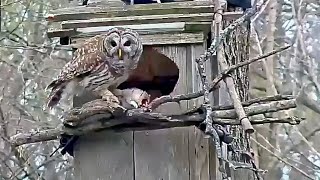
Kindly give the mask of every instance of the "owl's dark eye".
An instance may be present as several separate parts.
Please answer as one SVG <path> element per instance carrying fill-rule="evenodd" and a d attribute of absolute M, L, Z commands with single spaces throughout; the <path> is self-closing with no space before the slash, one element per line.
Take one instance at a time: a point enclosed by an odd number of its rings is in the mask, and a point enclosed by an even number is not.
<path fill-rule="evenodd" d="M 117 45 L 117 43 L 113 40 L 111 40 L 110 44 L 112 45 L 110 46 L 116 47 Z"/>
<path fill-rule="evenodd" d="M 126 46 L 130 46 L 131 45 L 131 41 L 127 41 L 122 45 Z"/>

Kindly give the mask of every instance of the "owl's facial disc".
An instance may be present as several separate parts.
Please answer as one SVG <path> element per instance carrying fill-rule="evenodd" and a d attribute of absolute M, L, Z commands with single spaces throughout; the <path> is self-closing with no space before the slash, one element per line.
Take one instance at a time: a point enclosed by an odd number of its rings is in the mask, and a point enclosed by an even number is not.
<path fill-rule="evenodd" d="M 137 33 L 129 29 L 115 28 L 117 29 L 111 30 L 110 29 L 110 33 L 106 35 L 106 38 L 104 44 L 105 51 L 108 57 L 107 59 L 109 62 L 111 66 L 116 67 L 122 69 L 131 70 L 137 67 L 138 62 L 140 58 L 139 58 L 142 52 L 142 45 L 138 38 L 139 37 Z"/>

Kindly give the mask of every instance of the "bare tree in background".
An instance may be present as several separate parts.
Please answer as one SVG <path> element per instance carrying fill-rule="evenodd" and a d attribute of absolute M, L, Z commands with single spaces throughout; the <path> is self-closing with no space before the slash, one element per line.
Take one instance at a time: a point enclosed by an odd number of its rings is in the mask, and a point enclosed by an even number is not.
<path fill-rule="evenodd" d="M 254 141 L 257 145 L 257 151 L 259 155 L 260 168 L 269 170 L 265 177 L 267 179 L 320 179 L 319 149 L 314 140 L 318 138 L 319 124 L 316 122 L 319 115 L 319 86 L 318 82 L 319 70 L 318 72 L 319 62 L 318 55 L 319 39 L 315 32 L 319 31 L 319 14 L 313 12 L 319 12 L 320 4 L 318 1 L 293 0 L 292 1 L 282 0 L 270 0 L 267 8 L 255 19 L 252 31 L 252 54 L 260 54 L 271 49 L 287 44 L 294 44 L 293 50 L 277 55 L 251 66 L 251 86 L 251 96 L 254 97 L 273 94 L 287 94 L 298 95 L 299 103 L 299 107 L 294 111 L 282 113 L 295 114 L 306 117 L 307 121 L 296 127 L 284 125 L 263 125 L 256 134 Z M 264 116 L 271 116 L 267 114 Z"/>
<path fill-rule="evenodd" d="M 0 144 L 1 150 L 0 176 L 4 179 L 23 179 L 27 177 L 31 179 L 71 179 L 65 177 L 71 175 L 71 160 L 66 157 L 61 157 L 57 153 L 55 157 L 49 158 L 49 155 L 58 144 L 55 142 L 47 142 L 15 148 L 8 143 L 8 137 L 16 133 L 30 131 L 40 128 L 52 128 L 61 122 L 57 118 L 60 112 L 56 112 L 50 114 L 42 108 L 45 102 L 46 95 L 44 88 L 55 73 L 55 69 L 63 66 L 70 57 L 71 52 L 57 46 L 57 41 L 52 41 L 46 37 L 47 24 L 44 17 L 50 10 L 65 6 L 69 6 L 68 1 L 43 1 L 23 0 L 19 1 L 11 0 L 6 1 L 1 1 L 1 17 L 0 56 L 0 117 L 1 128 L 0 132 L 1 136 Z"/>

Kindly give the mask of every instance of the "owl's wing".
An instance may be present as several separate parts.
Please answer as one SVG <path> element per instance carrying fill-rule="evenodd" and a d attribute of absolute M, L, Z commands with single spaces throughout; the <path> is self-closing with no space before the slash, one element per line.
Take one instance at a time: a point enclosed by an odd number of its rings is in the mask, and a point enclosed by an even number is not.
<path fill-rule="evenodd" d="M 102 62 L 102 58 L 103 58 L 100 53 L 89 53 L 91 54 L 86 54 L 75 59 L 74 59 L 66 64 L 60 72 L 60 73 L 57 78 L 48 85 L 47 88 L 54 88 L 65 82 L 72 80 L 76 78 L 80 78 L 85 76 L 89 73 Z"/>
<path fill-rule="evenodd" d="M 51 88 L 55 89 L 54 88 L 65 82 L 66 82 L 75 78 L 80 78 L 88 74 L 89 73 L 102 62 L 105 57 L 99 49 L 99 41 L 101 38 L 101 36 L 96 36 L 98 37 L 91 38 L 85 42 L 82 46 L 77 49 L 74 53 L 72 60 L 65 65 L 60 72 L 60 73 L 57 78 L 48 85 L 46 89 Z"/>
<path fill-rule="evenodd" d="M 47 107 L 51 108 L 52 107 L 56 105 L 60 100 L 64 91 L 65 88 L 70 84 L 72 89 L 73 84 L 72 81 L 77 79 L 81 80 L 81 78 L 85 77 L 91 73 L 102 61 L 101 60 L 103 56 L 99 53 L 89 53 L 91 54 L 86 54 L 75 59 L 66 64 L 61 71 L 57 79 L 51 82 L 47 87 L 48 90 L 48 88 L 52 88 L 48 98 Z"/>
<path fill-rule="evenodd" d="M 45 89 L 52 88 L 48 98 L 47 107 L 51 108 L 59 102 L 64 91 L 67 86 L 71 80 L 73 80 L 87 76 L 90 73 L 104 61 L 105 55 L 100 51 L 99 46 L 99 36 L 90 39 L 81 46 L 83 47 L 78 48 L 75 52 L 72 60 L 65 65 L 60 72 L 57 78 L 48 85 Z"/>

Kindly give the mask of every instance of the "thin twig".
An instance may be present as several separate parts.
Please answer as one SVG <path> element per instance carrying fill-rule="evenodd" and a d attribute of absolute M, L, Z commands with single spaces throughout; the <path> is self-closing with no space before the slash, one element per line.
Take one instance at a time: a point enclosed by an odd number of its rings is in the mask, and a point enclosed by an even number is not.
<path fill-rule="evenodd" d="M 278 159 L 278 160 L 291 167 L 295 170 L 300 173 L 305 177 L 312 180 L 314 180 L 316 179 L 305 172 L 298 168 L 293 165 L 287 161 L 271 151 L 267 148 L 265 147 L 257 141 L 253 139 L 250 140 L 252 140 L 258 145 L 266 151 L 271 155 Z"/>
<path fill-rule="evenodd" d="M 290 95 L 278 95 L 280 94 L 273 96 L 260 97 L 248 100 L 249 101 L 242 102 L 242 106 L 244 107 L 249 106 L 253 104 L 259 104 L 274 101 L 286 100 L 290 100 L 294 99 L 294 96 Z M 226 110 L 235 108 L 232 106 L 234 105 L 227 105 L 223 106 L 213 106 L 212 109 L 215 110 Z"/>

